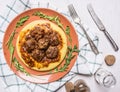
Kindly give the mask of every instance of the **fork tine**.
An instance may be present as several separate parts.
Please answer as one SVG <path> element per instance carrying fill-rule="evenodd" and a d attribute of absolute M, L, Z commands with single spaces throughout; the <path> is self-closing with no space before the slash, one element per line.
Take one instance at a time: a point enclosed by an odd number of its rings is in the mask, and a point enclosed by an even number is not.
<path fill-rule="evenodd" d="M 68 6 L 69 12 L 70 10 L 70 14 L 74 19 L 74 11 L 72 6 L 74 6 L 72 4 Z"/>
<path fill-rule="evenodd" d="M 72 18 L 75 23 L 80 25 L 80 26 L 84 32 L 89 43 L 92 50 L 96 55 L 100 53 L 99 52 L 97 48 L 87 33 L 85 29 L 81 23 L 81 21 L 76 11 L 75 10 L 73 5 L 71 4 L 69 5 L 68 6 L 68 7 L 70 14 Z"/>
<path fill-rule="evenodd" d="M 74 8 L 73 4 L 70 4 L 69 6 L 68 4 L 68 8 L 70 12 L 70 15 L 74 18 L 78 17 L 78 15 Z"/>

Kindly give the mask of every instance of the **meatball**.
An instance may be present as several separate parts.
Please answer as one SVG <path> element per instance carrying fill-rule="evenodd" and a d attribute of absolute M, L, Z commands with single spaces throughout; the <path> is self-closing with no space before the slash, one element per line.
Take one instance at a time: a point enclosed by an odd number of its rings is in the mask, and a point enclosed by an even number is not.
<path fill-rule="evenodd" d="M 52 47 L 54 46 L 51 46 L 47 49 L 46 54 L 47 58 L 53 59 L 57 57 L 58 56 L 58 52 L 59 52 L 57 47 L 56 46 Z"/>
<path fill-rule="evenodd" d="M 34 39 L 30 39 L 26 41 L 23 45 L 23 49 L 29 53 L 35 48 L 35 45 L 36 43 Z"/>
<path fill-rule="evenodd" d="M 49 31 L 45 33 L 44 38 L 49 39 L 51 39 L 51 35 L 53 32 L 54 31 L 50 30 Z"/>
<path fill-rule="evenodd" d="M 53 46 L 55 46 L 59 45 L 59 40 L 57 36 L 55 35 L 53 36 L 52 36 L 50 40 L 50 44 Z"/>
<path fill-rule="evenodd" d="M 42 50 L 35 49 L 34 51 L 33 49 L 32 56 L 35 60 L 39 62 L 40 61 L 44 58 L 45 54 L 46 53 Z"/>
<path fill-rule="evenodd" d="M 49 38 L 50 36 L 50 45 L 55 46 L 59 45 L 60 42 L 58 36 L 59 38 L 59 34 L 58 33 L 53 31 L 50 35 Z"/>
<path fill-rule="evenodd" d="M 48 33 L 51 29 L 50 28 L 50 24 L 43 24 L 42 23 L 41 28 L 45 30 L 45 33 Z"/>
<path fill-rule="evenodd" d="M 30 33 L 31 36 L 35 38 L 36 41 L 37 39 L 37 41 L 44 36 L 44 30 L 39 27 L 35 27 Z"/>
<path fill-rule="evenodd" d="M 32 38 L 30 34 L 28 34 L 27 36 L 26 34 L 25 40 L 28 40 Z"/>
<path fill-rule="evenodd" d="M 38 44 L 40 49 L 47 49 L 49 44 L 49 40 L 44 38 L 40 39 L 39 38 Z"/>

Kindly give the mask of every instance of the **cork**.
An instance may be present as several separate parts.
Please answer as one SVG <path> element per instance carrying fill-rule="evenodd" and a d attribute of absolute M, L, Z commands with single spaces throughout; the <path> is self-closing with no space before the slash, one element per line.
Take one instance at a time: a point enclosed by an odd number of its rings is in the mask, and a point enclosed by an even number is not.
<path fill-rule="evenodd" d="M 76 80 L 74 84 L 75 86 L 75 92 L 90 92 L 90 89 L 87 85 L 84 80 L 80 79 Z"/>
<path fill-rule="evenodd" d="M 108 66 L 112 66 L 115 62 L 116 60 L 114 55 L 107 55 L 105 58 L 105 62 Z"/>
<path fill-rule="evenodd" d="M 74 85 L 72 82 L 68 82 L 65 84 L 66 92 L 75 92 Z"/>

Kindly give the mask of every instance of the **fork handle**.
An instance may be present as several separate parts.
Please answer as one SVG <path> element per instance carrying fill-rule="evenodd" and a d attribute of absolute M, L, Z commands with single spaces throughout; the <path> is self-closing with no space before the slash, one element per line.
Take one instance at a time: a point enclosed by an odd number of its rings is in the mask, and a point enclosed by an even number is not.
<path fill-rule="evenodd" d="M 97 48 L 87 33 L 85 29 L 80 22 L 79 25 L 84 32 L 89 43 L 92 50 L 96 55 L 100 53 L 99 52 Z"/>

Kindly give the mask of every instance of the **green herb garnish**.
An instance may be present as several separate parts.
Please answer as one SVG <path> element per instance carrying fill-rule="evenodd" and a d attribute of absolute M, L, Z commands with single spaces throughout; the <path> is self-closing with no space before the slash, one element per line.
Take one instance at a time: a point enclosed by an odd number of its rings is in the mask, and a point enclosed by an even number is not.
<path fill-rule="evenodd" d="M 72 42 L 72 39 L 70 35 L 70 28 L 71 27 L 67 26 L 65 31 L 68 37 L 68 39 L 71 45 Z"/>
<path fill-rule="evenodd" d="M 60 70 L 59 68 L 57 72 L 62 72 L 66 71 L 71 61 L 75 56 L 74 54 L 73 56 L 73 52 L 75 52 L 79 53 L 79 50 L 78 50 L 76 45 L 74 45 L 74 47 L 69 49 L 69 46 L 68 49 L 68 53 L 65 59 L 65 62 L 64 66 L 60 67 Z"/>
<path fill-rule="evenodd" d="M 59 16 L 49 16 L 45 14 L 44 14 L 41 12 L 38 11 L 32 14 L 35 16 L 39 16 L 41 18 L 47 19 L 51 21 L 54 21 L 59 27 L 63 28 L 63 25 L 61 23 L 59 18 L 57 17 Z"/>
<path fill-rule="evenodd" d="M 10 54 L 10 61 L 11 65 L 13 62 L 17 70 L 19 70 L 27 75 L 29 75 L 26 71 L 19 63 L 16 58 L 17 57 L 13 57 L 14 55 L 15 46 L 14 46 L 12 42 L 14 38 L 16 31 L 16 29 L 24 24 L 24 22 L 26 22 L 29 18 L 29 16 L 27 16 L 20 18 L 20 19 L 16 24 L 16 26 L 14 30 L 11 34 L 6 44 L 9 50 Z"/>
<path fill-rule="evenodd" d="M 70 45 L 68 47 L 68 52 L 65 58 L 65 62 L 64 66 L 63 66 L 59 69 L 58 70 L 59 72 L 63 72 L 67 70 L 68 66 L 69 65 L 71 60 L 76 56 L 72 54 L 74 53 L 72 52 L 76 52 L 79 53 L 79 50 L 78 50 L 76 45 L 74 45 L 73 49 L 72 46 L 72 39 L 70 35 L 70 30 L 69 26 L 67 26 L 65 32 L 67 34 L 69 42 L 70 42 Z"/>
<path fill-rule="evenodd" d="M 19 18 L 21 19 L 17 22 L 16 27 L 17 28 L 21 26 L 23 26 L 24 22 L 26 22 L 29 18 L 29 16 L 24 16 L 26 17 Z"/>
<path fill-rule="evenodd" d="M 54 70 L 55 71 L 51 73 L 62 72 L 63 72 L 67 70 L 69 65 L 71 61 L 75 56 L 73 53 L 74 52 L 79 53 L 81 51 L 79 50 L 78 50 L 76 45 L 74 45 L 73 49 L 72 46 L 72 39 L 70 35 L 70 28 L 71 27 L 67 26 L 65 32 L 67 36 L 70 43 L 70 45 L 68 47 L 68 52 L 65 58 L 65 64 L 59 68 L 55 68 Z"/>
<path fill-rule="evenodd" d="M 19 70 L 21 72 L 25 73 L 27 75 L 31 75 L 22 67 L 24 66 L 21 66 L 16 58 L 14 57 L 13 61 L 14 65 L 18 71 Z"/>
<path fill-rule="evenodd" d="M 6 44 L 8 48 L 9 49 L 11 45 L 15 34 L 15 29 L 11 34 L 9 38 L 7 43 Z"/>
<path fill-rule="evenodd" d="M 15 29 L 10 36 L 8 42 L 6 44 L 9 50 L 10 54 L 10 61 L 11 63 L 13 59 L 14 49 L 15 48 L 12 43 L 15 33 Z"/>
<path fill-rule="evenodd" d="M 10 44 L 9 50 L 10 52 L 10 62 L 12 62 L 14 53 L 14 48 L 16 48 L 12 45 L 14 44 Z"/>

